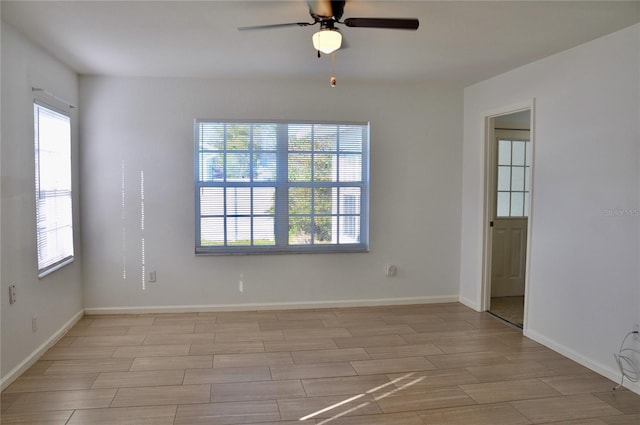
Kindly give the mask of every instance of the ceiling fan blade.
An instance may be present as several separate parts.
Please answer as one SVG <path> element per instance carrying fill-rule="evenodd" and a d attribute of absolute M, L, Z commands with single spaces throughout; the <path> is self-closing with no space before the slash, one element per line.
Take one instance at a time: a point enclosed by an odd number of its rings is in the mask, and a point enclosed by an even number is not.
<path fill-rule="evenodd" d="M 343 23 L 349 27 L 379 28 L 394 29 L 413 30 L 417 30 L 419 26 L 419 20 L 415 18 L 346 18 Z"/>
<path fill-rule="evenodd" d="M 315 25 L 315 22 L 311 23 L 305 22 L 298 22 L 296 23 L 290 23 L 274 24 L 266 25 L 250 26 L 238 27 L 238 31 L 245 31 L 256 30 L 269 29 L 298 26 L 303 27 L 313 25 Z"/>

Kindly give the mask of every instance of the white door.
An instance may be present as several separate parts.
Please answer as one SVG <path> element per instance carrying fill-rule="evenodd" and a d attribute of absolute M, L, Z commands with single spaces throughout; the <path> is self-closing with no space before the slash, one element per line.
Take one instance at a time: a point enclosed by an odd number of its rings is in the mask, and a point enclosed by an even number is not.
<path fill-rule="evenodd" d="M 493 233 L 493 245 L 491 287 L 491 297 L 523 296 L 525 288 L 525 274 L 527 218 L 517 218 L 502 218 L 494 220 Z"/>
<path fill-rule="evenodd" d="M 531 151 L 528 131 L 496 130 L 496 146 L 495 201 L 492 225 L 491 286 L 491 297 L 524 296 L 525 290 L 525 276 L 528 217 L 530 193 L 530 177 Z"/>

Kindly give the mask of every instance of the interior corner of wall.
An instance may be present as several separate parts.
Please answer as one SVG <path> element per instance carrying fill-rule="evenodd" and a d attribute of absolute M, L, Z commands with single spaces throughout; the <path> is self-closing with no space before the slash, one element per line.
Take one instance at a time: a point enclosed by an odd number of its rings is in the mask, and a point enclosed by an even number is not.
<path fill-rule="evenodd" d="M 479 304 L 461 295 L 459 297 L 459 302 L 464 305 L 476 311 L 480 311 Z"/>

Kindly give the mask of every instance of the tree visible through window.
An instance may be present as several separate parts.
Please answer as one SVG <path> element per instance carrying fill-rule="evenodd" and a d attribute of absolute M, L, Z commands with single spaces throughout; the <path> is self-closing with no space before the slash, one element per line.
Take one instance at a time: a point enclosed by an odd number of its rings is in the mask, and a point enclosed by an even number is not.
<path fill-rule="evenodd" d="M 196 126 L 196 252 L 205 253 L 336 252 L 341 251 L 366 251 L 368 243 L 368 124 L 225 122 L 198 120 Z"/>

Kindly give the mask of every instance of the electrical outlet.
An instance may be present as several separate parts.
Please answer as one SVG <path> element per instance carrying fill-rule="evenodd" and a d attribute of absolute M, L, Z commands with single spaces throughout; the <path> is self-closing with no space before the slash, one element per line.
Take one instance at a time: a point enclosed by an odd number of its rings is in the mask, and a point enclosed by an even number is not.
<path fill-rule="evenodd" d="M 150 271 L 149 270 L 148 281 L 151 282 L 157 282 L 157 278 L 156 271 L 154 270 Z"/>
<path fill-rule="evenodd" d="M 32 317 L 32 330 L 33 332 L 37 332 L 37 317 Z"/>
<path fill-rule="evenodd" d="M 386 278 L 387 277 L 396 277 L 397 275 L 398 270 L 396 265 L 387 265 L 385 271 Z"/>
<path fill-rule="evenodd" d="M 16 289 L 15 285 L 10 285 L 9 288 L 9 303 L 11 304 L 15 304 L 16 302 Z"/>
<path fill-rule="evenodd" d="M 244 290 L 243 274 L 241 272 L 240 277 L 238 284 L 238 289 L 241 294 Z"/>

